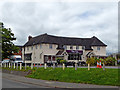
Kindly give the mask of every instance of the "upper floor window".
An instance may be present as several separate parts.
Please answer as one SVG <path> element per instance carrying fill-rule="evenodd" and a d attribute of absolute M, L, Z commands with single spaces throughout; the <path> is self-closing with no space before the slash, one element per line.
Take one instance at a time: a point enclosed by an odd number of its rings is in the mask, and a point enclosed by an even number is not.
<path fill-rule="evenodd" d="M 100 47 L 98 45 L 97 50 L 100 50 Z"/>
<path fill-rule="evenodd" d="M 42 48 L 42 44 L 40 44 L 40 48 Z"/>
<path fill-rule="evenodd" d="M 36 44 L 36 50 L 38 46 Z"/>
<path fill-rule="evenodd" d="M 73 46 L 71 44 L 70 49 L 73 49 Z"/>
<path fill-rule="evenodd" d="M 79 46 L 76 46 L 76 50 L 80 49 L 79 48 Z"/>
<path fill-rule="evenodd" d="M 85 48 L 85 46 L 82 46 L 82 50 L 86 49 Z"/>
<path fill-rule="evenodd" d="M 49 44 L 49 48 L 52 49 L 52 44 Z"/>
<path fill-rule="evenodd" d="M 27 50 L 29 50 L 29 47 L 27 47 Z"/>
<path fill-rule="evenodd" d="M 62 47 L 65 49 L 67 49 L 67 46 L 65 45 Z"/>
<path fill-rule="evenodd" d="M 31 50 L 33 50 L 33 46 L 32 45 Z"/>

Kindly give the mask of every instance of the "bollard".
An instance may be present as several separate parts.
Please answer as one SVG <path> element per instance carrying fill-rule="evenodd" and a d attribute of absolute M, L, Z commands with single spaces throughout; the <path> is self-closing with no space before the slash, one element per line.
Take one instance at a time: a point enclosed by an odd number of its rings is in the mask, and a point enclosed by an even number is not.
<path fill-rule="evenodd" d="M 10 67 L 10 62 L 9 64 L 9 69 Z"/>
<path fill-rule="evenodd" d="M 47 64 L 45 62 L 44 67 L 45 70 L 47 68 Z"/>
<path fill-rule="evenodd" d="M 75 63 L 75 70 L 77 70 L 77 63 Z"/>
<path fill-rule="evenodd" d="M 18 68 L 18 62 L 17 64 L 17 70 Z"/>
<path fill-rule="evenodd" d="M 115 66 L 117 66 L 117 59 L 115 62 Z"/>
<path fill-rule="evenodd" d="M 88 70 L 90 70 L 90 64 L 88 62 Z"/>
<path fill-rule="evenodd" d="M 6 64 L 5 62 L 5 66 L 6 68 Z"/>
<path fill-rule="evenodd" d="M 15 68 L 15 61 L 14 63 L 14 70 Z"/>
<path fill-rule="evenodd" d="M 65 68 L 65 64 L 63 62 L 63 71 Z"/>
<path fill-rule="evenodd" d="M 53 70 L 55 67 L 55 63 L 53 63 Z"/>
<path fill-rule="evenodd" d="M 20 63 L 20 71 L 22 68 L 22 63 Z"/>
<path fill-rule="evenodd" d="M 33 69 L 33 63 L 31 63 L 31 69 Z"/>
<path fill-rule="evenodd" d="M 1 62 L 1 66 L 2 68 L 2 64 Z"/>

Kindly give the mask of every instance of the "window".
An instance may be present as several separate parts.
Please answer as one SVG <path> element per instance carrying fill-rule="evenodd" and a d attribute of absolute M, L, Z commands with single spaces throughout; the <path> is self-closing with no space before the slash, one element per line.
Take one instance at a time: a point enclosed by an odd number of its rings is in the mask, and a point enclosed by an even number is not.
<path fill-rule="evenodd" d="M 27 47 L 28 52 L 29 51 L 29 47 Z"/>
<path fill-rule="evenodd" d="M 73 49 L 73 46 L 71 44 L 70 49 Z"/>
<path fill-rule="evenodd" d="M 85 46 L 82 46 L 82 50 L 86 49 L 85 48 Z"/>
<path fill-rule="evenodd" d="M 32 45 L 31 50 L 33 50 L 33 46 Z"/>
<path fill-rule="evenodd" d="M 36 44 L 36 48 L 37 50 L 37 46 Z"/>
<path fill-rule="evenodd" d="M 68 60 L 81 60 L 81 54 L 77 53 L 78 54 L 73 53 L 75 54 L 69 53 Z"/>
<path fill-rule="evenodd" d="M 97 50 L 100 50 L 100 47 L 97 47 Z"/>
<path fill-rule="evenodd" d="M 52 49 L 52 44 L 49 44 L 49 48 Z"/>
<path fill-rule="evenodd" d="M 67 49 L 67 46 L 65 45 L 62 47 L 65 49 Z"/>
<path fill-rule="evenodd" d="M 33 54 L 25 54 L 24 58 L 25 56 L 25 60 L 30 60 L 31 62 L 31 55 Z"/>
<path fill-rule="evenodd" d="M 76 46 L 76 50 L 80 49 L 79 48 L 79 46 Z"/>
<path fill-rule="evenodd" d="M 42 44 L 40 44 L 40 50 L 42 48 Z"/>

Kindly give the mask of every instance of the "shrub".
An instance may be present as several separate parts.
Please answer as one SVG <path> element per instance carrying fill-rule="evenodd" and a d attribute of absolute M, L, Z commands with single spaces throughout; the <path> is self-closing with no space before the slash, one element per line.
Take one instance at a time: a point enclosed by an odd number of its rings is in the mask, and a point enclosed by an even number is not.
<path fill-rule="evenodd" d="M 60 60 L 60 62 L 61 64 L 66 63 L 68 62 L 65 60 Z"/>

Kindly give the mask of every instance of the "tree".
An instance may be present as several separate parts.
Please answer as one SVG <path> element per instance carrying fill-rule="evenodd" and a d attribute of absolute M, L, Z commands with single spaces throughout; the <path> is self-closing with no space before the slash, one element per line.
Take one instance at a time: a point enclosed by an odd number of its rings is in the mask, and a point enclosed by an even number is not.
<path fill-rule="evenodd" d="M 10 29 L 4 28 L 4 27 L 3 23 L 0 23 L 0 30 L 2 38 L 1 42 L 2 44 L 2 59 L 6 58 L 10 58 L 8 57 L 14 53 L 18 52 L 19 48 L 14 45 L 12 41 L 13 41 L 17 39 L 13 36 L 15 35 L 13 34 L 11 29 L 9 28 Z"/>
<path fill-rule="evenodd" d="M 90 70 L 90 65 L 94 64 L 95 62 L 95 58 L 93 57 L 89 58 L 87 58 L 86 62 L 88 65 L 88 70 Z"/>

